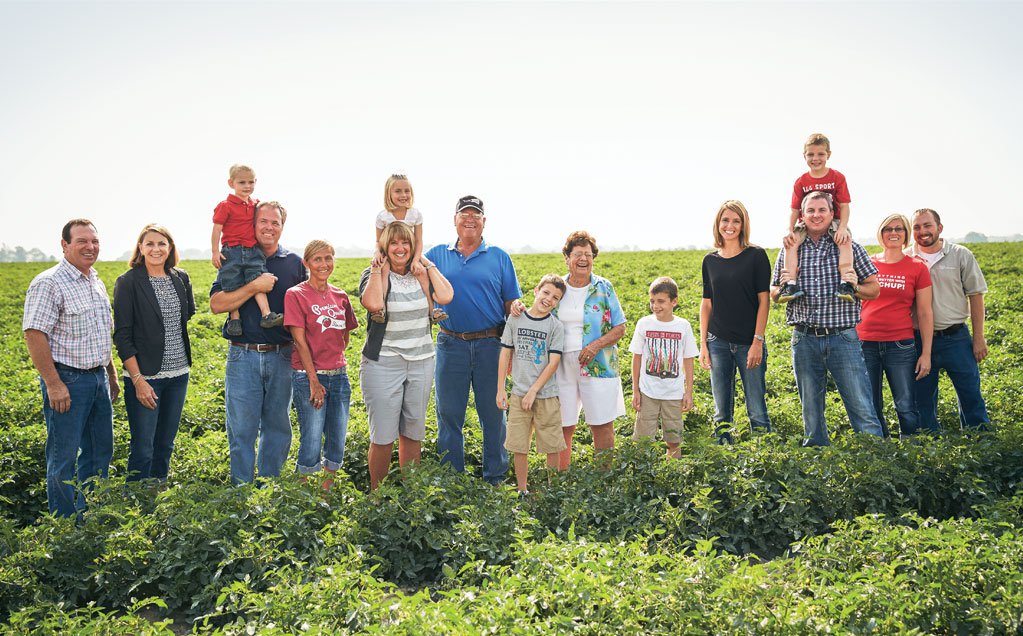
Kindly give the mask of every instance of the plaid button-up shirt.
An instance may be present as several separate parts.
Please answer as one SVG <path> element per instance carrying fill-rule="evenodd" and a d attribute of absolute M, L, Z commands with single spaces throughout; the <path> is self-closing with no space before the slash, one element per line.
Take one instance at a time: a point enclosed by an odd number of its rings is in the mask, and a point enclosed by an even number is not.
<path fill-rule="evenodd" d="M 861 318 L 861 303 L 859 299 L 850 302 L 834 297 L 841 281 L 838 263 L 838 248 L 829 234 L 825 234 L 816 243 L 808 237 L 801 245 L 798 252 L 799 264 L 798 284 L 805 295 L 788 302 L 786 306 L 786 322 L 790 325 L 798 324 L 813 327 L 827 328 L 852 327 L 858 324 Z M 861 245 L 852 242 L 854 269 L 861 284 L 867 277 L 877 274 L 877 270 Z M 784 267 L 784 250 L 780 250 L 772 278 L 772 285 L 779 286 L 781 271 Z"/>
<path fill-rule="evenodd" d="M 89 369 L 110 364 L 112 357 L 112 312 L 105 286 L 93 268 L 87 276 L 63 258 L 59 264 L 37 275 L 31 283 L 26 294 L 23 318 L 23 330 L 33 329 L 46 333 L 54 362 L 81 369 Z"/>

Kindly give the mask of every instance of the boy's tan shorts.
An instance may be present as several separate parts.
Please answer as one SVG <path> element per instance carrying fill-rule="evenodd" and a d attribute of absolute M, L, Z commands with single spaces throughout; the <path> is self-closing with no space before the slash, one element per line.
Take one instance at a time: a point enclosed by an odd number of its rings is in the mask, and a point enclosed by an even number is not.
<path fill-rule="evenodd" d="M 511 394 L 508 399 L 509 407 L 505 448 L 512 453 L 530 453 L 532 432 L 536 429 L 536 450 L 541 453 L 557 453 L 567 448 L 562 431 L 560 404 L 557 397 L 535 399 L 530 411 L 523 410 L 521 406 L 522 396 Z"/>
<path fill-rule="evenodd" d="M 663 441 L 671 443 L 681 443 L 683 426 L 682 400 L 662 400 L 651 398 L 641 393 L 641 407 L 638 414 L 632 438 L 636 440 L 643 438 L 654 437 L 657 431 L 659 420 L 662 431 Z"/>

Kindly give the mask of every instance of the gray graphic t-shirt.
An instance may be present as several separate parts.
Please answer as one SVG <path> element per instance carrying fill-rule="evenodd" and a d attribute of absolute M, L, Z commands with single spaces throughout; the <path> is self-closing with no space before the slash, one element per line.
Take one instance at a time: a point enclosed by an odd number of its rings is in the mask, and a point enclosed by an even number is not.
<path fill-rule="evenodd" d="M 529 316 L 527 311 L 518 316 L 509 316 L 502 337 L 502 346 L 513 349 L 512 374 L 513 387 L 512 391 L 515 395 L 524 396 L 549 363 L 551 353 L 561 354 L 564 346 L 564 328 L 560 321 L 551 315 L 539 319 Z M 553 375 L 538 393 L 536 398 L 549 398 L 558 396 L 558 385 Z"/>

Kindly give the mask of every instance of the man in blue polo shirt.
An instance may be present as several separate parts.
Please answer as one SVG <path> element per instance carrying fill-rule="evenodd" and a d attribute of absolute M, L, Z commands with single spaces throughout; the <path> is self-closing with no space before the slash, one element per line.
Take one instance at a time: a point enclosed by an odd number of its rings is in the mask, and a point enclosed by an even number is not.
<path fill-rule="evenodd" d="M 882 429 L 873 406 L 868 376 L 856 327 L 861 318 L 861 301 L 877 298 L 880 293 L 876 269 L 861 245 L 852 242 L 854 271 L 841 275 L 838 265 L 838 247 L 827 231 L 834 217 L 832 195 L 821 191 L 813 191 L 802 200 L 803 217 L 807 231 L 807 238 L 800 247 L 798 282 L 805 295 L 790 301 L 786 308 L 786 322 L 793 327 L 792 344 L 793 365 L 804 421 L 804 446 L 821 446 L 830 444 L 824 413 L 827 379 L 829 372 L 838 388 L 853 430 L 881 437 Z M 774 271 L 771 290 L 771 298 L 778 303 L 781 290 L 793 277 L 784 267 L 784 253 L 780 253 Z M 835 294 L 842 282 L 850 283 L 854 291 L 854 303 L 839 300 Z"/>
<path fill-rule="evenodd" d="M 210 307 L 215 315 L 239 309 L 243 332 L 241 336 L 228 336 L 225 323 L 222 336 L 229 340 L 225 379 L 225 405 L 232 480 L 235 484 L 252 482 L 257 468 L 256 441 L 259 437 L 258 472 L 259 477 L 278 477 L 289 453 L 292 434 L 289 412 L 292 394 L 291 352 L 292 340 L 289 331 L 282 327 L 264 328 L 260 326 L 260 311 L 253 297 L 258 292 L 266 293 L 271 311 L 283 313 L 285 291 L 308 277 L 301 257 L 279 246 L 279 240 L 288 213 L 278 202 L 270 201 L 258 204 L 255 214 L 256 239 L 266 258 L 267 272 L 239 289 L 227 292 L 221 290 L 216 281 L 211 288 Z"/>
<path fill-rule="evenodd" d="M 464 444 L 463 429 L 470 388 L 473 392 L 483 436 L 483 479 L 495 485 L 504 481 L 508 466 L 508 457 L 504 446 L 506 431 L 505 414 L 496 407 L 497 372 L 501 346 L 500 339 L 505 319 L 514 304 L 522 311 L 521 293 L 512 261 L 506 252 L 483 241 L 482 234 L 486 220 L 483 203 L 478 197 L 468 195 L 458 201 L 454 218 L 457 239 L 450 244 L 434 246 L 426 255 L 450 282 L 454 290 L 454 299 L 443 307 L 450 317 L 440 323 L 436 352 L 436 407 L 438 423 L 438 450 L 442 460 L 460 472 L 464 471 Z"/>

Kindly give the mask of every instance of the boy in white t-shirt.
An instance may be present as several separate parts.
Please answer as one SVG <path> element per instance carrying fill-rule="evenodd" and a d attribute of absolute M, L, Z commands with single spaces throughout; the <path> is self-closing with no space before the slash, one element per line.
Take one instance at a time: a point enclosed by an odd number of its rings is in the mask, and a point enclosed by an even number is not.
<path fill-rule="evenodd" d="M 684 319 L 674 316 L 673 311 L 678 303 L 678 286 L 672 278 L 664 276 L 653 280 L 649 289 L 651 314 L 638 320 L 629 348 L 633 355 L 632 366 L 633 393 L 632 404 L 637 413 L 633 439 L 655 436 L 659 421 L 669 457 L 679 458 L 684 413 L 693 408 L 693 385 L 694 359 L 699 353 L 690 323 Z"/>

